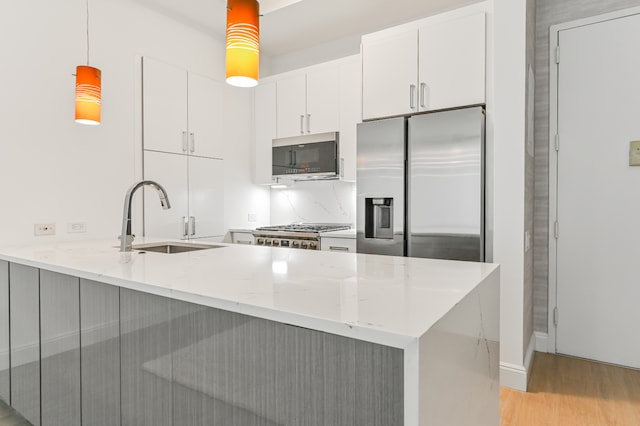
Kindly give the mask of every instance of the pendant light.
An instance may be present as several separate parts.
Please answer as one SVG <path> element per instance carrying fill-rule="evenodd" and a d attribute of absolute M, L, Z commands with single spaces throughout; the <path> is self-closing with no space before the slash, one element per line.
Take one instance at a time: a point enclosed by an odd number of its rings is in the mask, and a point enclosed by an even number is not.
<path fill-rule="evenodd" d="M 226 80 L 228 84 L 240 87 L 252 87 L 257 85 L 259 69 L 259 3 L 255 0 L 228 0 L 227 7 L 226 42 Z"/>
<path fill-rule="evenodd" d="M 89 1 L 90 0 L 86 0 L 86 13 L 87 65 L 77 65 L 76 72 L 75 101 L 75 122 L 90 125 L 100 125 L 101 103 L 101 70 L 97 68 L 89 66 Z"/>

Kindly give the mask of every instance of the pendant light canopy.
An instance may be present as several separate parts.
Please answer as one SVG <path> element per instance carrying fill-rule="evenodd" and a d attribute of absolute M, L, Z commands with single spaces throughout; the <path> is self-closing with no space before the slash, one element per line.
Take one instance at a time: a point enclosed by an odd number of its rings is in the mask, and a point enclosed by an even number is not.
<path fill-rule="evenodd" d="M 76 69 L 75 109 L 75 122 L 83 124 L 96 125 L 100 124 L 101 102 L 101 70 L 93 67 L 80 65 Z"/>
<path fill-rule="evenodd" d="M 228 84 L 240 87 L 252 87 L 258 84 L 259 65 L 259 3 L 255 0 L 228 0 L 226 34 L 226 80 Z"/>
<path fill-rule="evenodd" d="M 101 71 L 100 69 L 89 66 L 89 0 L 86 0 L 86 47 L 87 65 L 80 65 L 76 67 L 75 104 L 75 121 L 82 124 L 95 125 L 100 124 L 101 108 Z"/>

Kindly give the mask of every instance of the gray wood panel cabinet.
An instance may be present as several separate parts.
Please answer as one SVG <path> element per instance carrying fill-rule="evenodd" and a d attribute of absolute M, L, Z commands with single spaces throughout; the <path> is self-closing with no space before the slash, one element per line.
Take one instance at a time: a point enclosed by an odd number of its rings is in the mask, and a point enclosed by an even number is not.
<path fill-rule="evenodd" d="M 0 399 L 8 404 L 10 403 L 10 360 L 9 353 L 10 349 L 9 340 L 9 264 L 5 261 L 0 261 Z"/>
<path fill-rule="evenodd" d="M 11 383 L 11 404 L 35 425 L 113 425 L 274 426 L 278 425 L 333 426 L 394 426 L 403 424 L 403 350 L 397 349 L 113 286 L 19 265 L 0 263 L 0 293 L 10 292 L 12 344 Z"/>
<path fill-rule="evenodd" d="M 170 299 L 120 288 L 121 376 L 122 426 L 132 425 L 167 426 L 172 425 L 172 416 L 171 381 L 172 373 L 169 306 Z"/>
<path fill-rule="evenodd" d="M 82 423 L 86 425 L 99 426 L 112 426 L 120 424 L 120 326 L 119 320 L 120 292 L 118 287 L 83 279 L 80 279 L 81 358 Z"/>
<path fill-rule="evenodd" d="M 72 426 L 81 424 L 80 363 L 80 325 L 79 278 L 44 270 L 40 270 L 40 310 L 41 326 L 40 347 L 41 381 L 41 417 L 43 426 Z"/>
<path fill-rule="evenodd" d="M 36 426 L 41 425 L 40 406 L 40 335 L 39 288 L 39 269 L 12 263 L 9 268 L 10 286 L 10 320 L 11 328 L 10 332 L 11 346 L 11 405 L 29 421 Z"/>

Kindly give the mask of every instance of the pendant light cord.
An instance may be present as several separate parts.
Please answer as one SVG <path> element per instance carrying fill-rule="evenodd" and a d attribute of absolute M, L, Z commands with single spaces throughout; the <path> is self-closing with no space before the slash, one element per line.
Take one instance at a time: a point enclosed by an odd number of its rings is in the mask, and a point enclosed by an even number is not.
<path fill-rule="evenodd" d="M 86 0 L 86 32 L 87 46 L 86 44 L 87 52 L 87 65 L 89 65 L 89 61 L 90 55 L 89 57 L 90 52 L 89 45 L 89 0 Z"/>

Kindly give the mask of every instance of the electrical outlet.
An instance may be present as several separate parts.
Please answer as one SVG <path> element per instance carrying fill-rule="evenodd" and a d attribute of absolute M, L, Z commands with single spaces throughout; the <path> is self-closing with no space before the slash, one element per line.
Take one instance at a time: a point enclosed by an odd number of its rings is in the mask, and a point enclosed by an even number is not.
<path fill-rule="evenodd" d="M 87 231 L 87 223 L 85 222 L 76 222 L 72 223 L 68 223 L 67 226 L 67 233 L 86 233 Z"/>
<path fill-rule="evenodd" d="M 630 144 L 629 161 L 629 165 L 632 166 L 640 166 L 640 141 L 631 141 Z"/>
<path fill-rule="evenodd" d="M 248 213 L 248 222 L 256 222 L 257 220 L 257 214 L 255 213 Z"/>
<path fill-rule="evenodd" d="M 55 223 L 47 223 L 43 224 L 35 224 L 34 227 L 34 235 L 36 236 L 40 236 L 55 235 L 56 231 L 56 227 Z"/>

